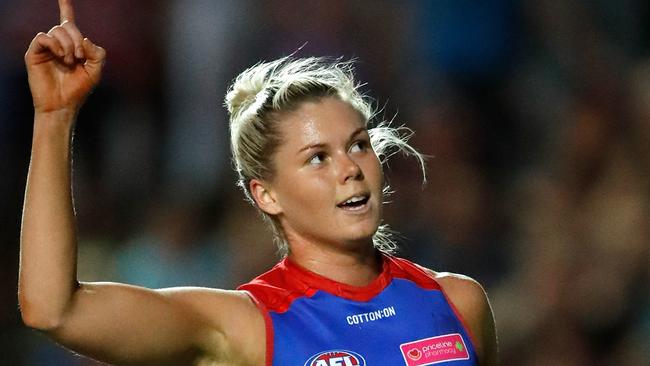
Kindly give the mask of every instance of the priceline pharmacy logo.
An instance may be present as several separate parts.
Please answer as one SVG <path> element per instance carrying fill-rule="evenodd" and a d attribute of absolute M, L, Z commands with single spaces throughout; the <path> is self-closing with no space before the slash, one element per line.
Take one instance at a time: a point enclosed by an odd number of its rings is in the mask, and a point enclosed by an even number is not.
<path fill-rule="evenodd" d="M 469 359 L 469 354 L 463 339 L 460 334 L 456 333 L 423 339 L 407 343 L 401 344 L 400 348 L 407 366 L 420 366 L 429 365 L 445 361 L 464 360 Z"/>

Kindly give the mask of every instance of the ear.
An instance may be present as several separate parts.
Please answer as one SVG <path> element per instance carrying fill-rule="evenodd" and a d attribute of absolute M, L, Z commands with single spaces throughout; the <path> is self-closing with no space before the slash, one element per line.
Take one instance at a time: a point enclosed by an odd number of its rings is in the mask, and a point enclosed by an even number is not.
<path fill-rule="evenodd" d="M 268 184 L 256 179 L 252 179 L 249 184 L 249 187 L 251 194 L 257 205 L 261 210 L 267 214 L 272 215 L 276 215 L 282 213 L 282 209 L 278 201 L 277 201 L 275 193 L 271 190 Z"/>

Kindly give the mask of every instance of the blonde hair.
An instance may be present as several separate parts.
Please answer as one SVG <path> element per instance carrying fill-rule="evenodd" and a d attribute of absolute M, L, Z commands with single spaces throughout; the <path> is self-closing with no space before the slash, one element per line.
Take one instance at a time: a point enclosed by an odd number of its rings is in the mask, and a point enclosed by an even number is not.
<path fill-rule="evenodd" d="M 281 121 L 280 114 L 290 112 L 298 108 L 302 102 L 326 97 L 335 97 L 350 105 L 364 117 L 367 128 L 376 113 L 368 97 L 359 92 L 360 85 L 355 83 L 353 75 L 353 62 L 329 59 L 320 57 L 296 58 L 289 56 L 270 62 L 261 62 L 242 72 L 235 80 L 227 92 L 225 103 L 230 115 L 231 147 L 235 171 L 238 175 L 237 185 L 242 189 L 248 201 L 258 209 L 262 216 L 270 225 L 280 252 L 283 256 L 288 253 L 289 247 L 278 220 L 258 208 L 251 194 L 249 185 L 252 179 L 269 180 L 274 175 L 273 156 L 278 146 L 282 143 L 279 125 Z M 391 127 L 389 122 L 382 122 L 368 129 L 372 147 L 383 165 L 392 154 L 400 152 L 417 157 L 424 175 L 424 157 L 407 143 L 408 139 L 412 136 L 412 131 L 405 127 Z M 380 225 L 373 237 L 373 243 L 376 248 L 384 252 L 393 253 L 397 247 L 390 229 L 385 225 Z M 387 185 L 383 191 L 386 197 L 390 192 Z"/>

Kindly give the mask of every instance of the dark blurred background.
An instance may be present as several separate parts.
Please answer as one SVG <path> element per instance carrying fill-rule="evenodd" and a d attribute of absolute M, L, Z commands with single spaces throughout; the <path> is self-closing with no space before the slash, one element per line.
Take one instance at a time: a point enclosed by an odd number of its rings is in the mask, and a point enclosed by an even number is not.
<path fill-rule="evenodd" d="M 80 0 L 75 2 L 79 29 L 109 52 L 104 77 L 80 114 L 75 137 L 74 185 L 78 222 L 81 279 L 120 281 L 152 287 L 191 285 L 233 288 L 269 268 L 277 259 L 270 234 L 236 187 L 228 152 L 227 116 L 222 104 L 227 86 L 240 71 L 260 60 L 272 60 L 300 49 L 297 56 L 324 55 L 358 59 L 358 76 L 386 118 L 416 130 L 412 143 L 429 156 L 426 186 L 414 159 L 395 158 L 385 173 L 396 192 L 387 208 L 386 221 L 402 234 L 402 255 L 434 269 L 470 274 L 485 286 L 494 307 L 503 365 L 643 365 L 650 357 L 650 296 L 649 292 L 650 202 L 650 6 L 646 0 L 553 1 L 549 0 L 322 1 Z M 33 113 L 22 57 L 33 35 L 58 23 L 56 0 L 5 0 L 0 3 L 0 241 L 0 365 L 90 365 L 95 363 L 66 352 L 20 323 L 16 293 L 21 207 L 30 152 Z"/>

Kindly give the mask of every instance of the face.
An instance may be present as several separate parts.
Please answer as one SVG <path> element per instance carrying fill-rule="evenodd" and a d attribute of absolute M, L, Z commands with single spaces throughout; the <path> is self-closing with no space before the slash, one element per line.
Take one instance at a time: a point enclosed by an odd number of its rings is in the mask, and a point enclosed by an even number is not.
<path fill-rule="evenodd" d="M 296 240 L 319 245 L 331 245 L 347 247 L 356 244 L 367 245 L 381 221 L 381 212 L 383 176 L 381 165 L 371 146 L 364 119 L 349 105 L 333 97 L 326 97 L 315 101 L 305 102 L 296 110 L 281 117 L 280 123 L 283 140 L 274 157 L 275 171 L 273 179 L 266 183 L 266 198 L 271 204 L 267 213 L 276 214 L 291 246 Z"/>

